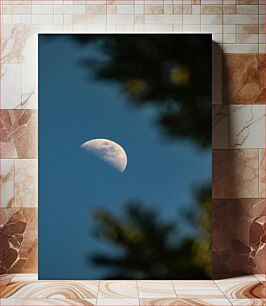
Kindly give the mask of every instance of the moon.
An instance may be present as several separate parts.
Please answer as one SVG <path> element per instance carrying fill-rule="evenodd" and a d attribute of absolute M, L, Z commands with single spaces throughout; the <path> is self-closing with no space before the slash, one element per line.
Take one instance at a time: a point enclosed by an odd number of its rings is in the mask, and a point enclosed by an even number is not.
<path fill-rule="evenodd" d="M 83 143 L 80 147 L 86 150 L 87 151 L 92 153 L 102 160 L 106 162 L 110 165 L 116 169 L 121 172 L 125 172 L 124 171 L 127 165 L 127 156 L 125 150 L 117 143 L 108 139 L 93 139 Z"/>

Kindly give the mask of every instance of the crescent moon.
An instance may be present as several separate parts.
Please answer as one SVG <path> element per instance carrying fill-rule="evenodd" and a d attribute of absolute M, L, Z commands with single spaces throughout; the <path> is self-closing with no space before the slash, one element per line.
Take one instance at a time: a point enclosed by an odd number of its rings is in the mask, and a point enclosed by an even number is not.
<path fill-rule="evenodd" d="M 79 146 L 87 151 L 92 153 L 102 160 L 106 162 L 110 165 L 116 169 L 121 172 L 125 172 L 124 171 L 127 165 L 127 156 L 125 150 L 120 145 L 113 141 L 106 139 L 94 139 L 86 142 Z"/>

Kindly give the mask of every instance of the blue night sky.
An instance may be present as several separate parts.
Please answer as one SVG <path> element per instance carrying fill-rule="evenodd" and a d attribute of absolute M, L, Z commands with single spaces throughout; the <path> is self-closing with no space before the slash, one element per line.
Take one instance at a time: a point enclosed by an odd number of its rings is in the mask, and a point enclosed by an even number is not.
<path fill-rule="evenodd" d="M 178 216 L 178 212 L 193 202 L 192 187 L 211 179 L 211 150 L 202 151 L 187 141 L 169 142 L 155 123 L 157 111 L 151 107 L 134 107 L 127 102 L 127 98 L 117 86 L 88 78 L 85 70 L 77 62 L 87 54 L 102 55 L 91 47 L 81 46 L 68 39 L 60 38 L 51 39 L 46 35 L 39 35 L 39 203 L 39 279 L 90 279 L 101 278 L 102 270 L 88 263 L 87 257 L 95 251 L 100 249 L 110 253 L 115 251 L 112 246 L 104 245 L 93 237 L 93 231 L 95 224 L 90 216 L 92 211 L 100 207 L 104 207 L 119 215 L 123 206 L 129 200 L 139 200 L 149 207 L 159 209 L 163 218 L 172 220 Z M 94 138 L 107 138 L 119 143 L 127 153 L 128 163 L 125 173 L 121 173 L 93 155 L 80 148 L 81 143 Z"/>

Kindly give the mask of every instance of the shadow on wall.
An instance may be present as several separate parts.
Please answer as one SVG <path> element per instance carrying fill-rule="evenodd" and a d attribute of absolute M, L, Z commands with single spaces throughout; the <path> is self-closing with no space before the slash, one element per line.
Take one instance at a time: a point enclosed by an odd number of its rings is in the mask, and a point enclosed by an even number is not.
<path fill-rule="evenodd" d="M 219 93 L 222 97 L 222 104 L 213 106 L 213 204 L 212 231 L 212 264 L 213 278 L 217 279 L 257 273 L 265 273 L 265 246 L 266 241 L 265 224 L 266 208 L 264 199 L 244 199 L 241 190 L 245 188 L 248 198 L 249 194 L 249 180 L 243 179 L 243 176 L 249 174 L 244 170 L 246 168 L 250 175 L 259 176 L 255 169 L 251 165 L 259 161 L 258 150 L 230 149 L 230 122 L 229 118 L 230 114 L 230 103 L 238 103 L 232 99 L 232 91 L 237 89 L 230 83 L 232 78 L 232 71 L 229 72 L 226 56 L 218 44 L 213 43 L 213 47 L 218 57 L 222 62 L 222 72 L 217 63 L 213 63 L 213 76 L 216 80 L 215 73 L 222 73 L 222 87 L 218 86 L 212 90 L 219 90 Z"/>

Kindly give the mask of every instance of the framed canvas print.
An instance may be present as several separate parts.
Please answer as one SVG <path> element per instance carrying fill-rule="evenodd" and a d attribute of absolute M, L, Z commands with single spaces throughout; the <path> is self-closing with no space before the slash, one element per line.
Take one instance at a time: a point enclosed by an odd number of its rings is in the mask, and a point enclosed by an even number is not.
<path fill-rule="evenodd" d="M 99 34 L 59 35 L 39 34 L 39 89 L 39 279 L 198 279 L 210 278 L 211 169 L 211 35 L 184 35 L 156 34 L 139 35 Z"/>

